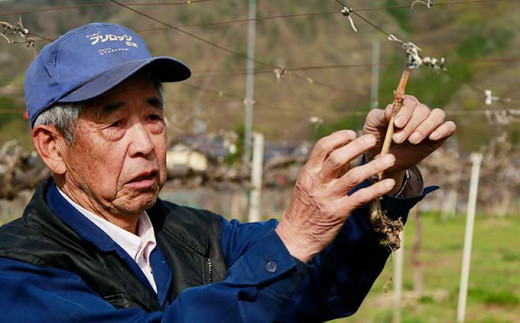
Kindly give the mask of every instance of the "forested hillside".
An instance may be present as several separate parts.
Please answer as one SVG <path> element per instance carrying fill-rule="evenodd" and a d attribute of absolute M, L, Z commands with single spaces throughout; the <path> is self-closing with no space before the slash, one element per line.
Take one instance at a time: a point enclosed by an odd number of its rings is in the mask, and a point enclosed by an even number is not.
<path fill-rule="evenodd" d="M 472 150 L 506 131 L 515 143 L 518 136 L 515 123 L 503 124 L 493 123 L 480 111 L 494 109 L 516 109 L 516 86 L 520 79 L 518 53 L 520 39 L 516 31 L 520 29 L 519 1 L 434 1 L 435 5 L 429 9 L 425 5 L 417 4 L 412 9 L 408 0 L 348 1 L 349 6 L 381 30 L 376 29 L 351 13 L 357 32 L 353 31 L 347 18 L 340 13 L 342 6 L 335 1 L 274 1 L 258 0 L 257 23 L 254 127 L 271 139 L 287 139 L 306 138 L 324 134 L 338 128 L 361 128 L 362 117 L 352 114 L 369 109 L 370 100 L 372 43 L 379 40 L 381 46 L 379 102 L 382 107 L 392 100 L 394 90 L 407 60 L 400 44 L 388 41 L 383 31 L 405 41 L 411 41 L 422 49 L 421 55 L 438 58 L 445 57 L 448 73 L 435 71 L 424 66 L 413 72 L 407 90 L 431 106 L 445 108 L 459 123 L 458 142 L 463 149 Z M 166 86 L 172 136 L 181 133 L 197 131 L 233 130 L 239 128 L 244 118 L 245 75 L 246 59 L 216 47 L 138 14 L 109 1 L 0 1 L 0 20 L 15 25 L 21 15 L 25 27 L 32 33 L 52 39 L 72 28 L 94 21 L 118 22 L 141 32 L 154 55 L 172 55 L 188 63 L 193 68 L 194 76 L 186 83 Z M 133 4 L 132 8 L 236 53 L 247 54 L 247 22 L 220 24 L 213 23 L 247 19 L 247 1 L 227 0 L 197 1 L 187 4 L 171 1 L 155 2 L 149 0 Z M 34 54 L 32 49 L 20 44 L 8 44 L 0 38 L 0 142 L 17 137 L 28 146 L 29 139 L 27 122 L 23 118 L 23 75 Z M 511 102 L 497 102 L 490 106 L 484 104 L 484 89 L 492 89 L 494 97 L 511 98 Z M 317 130 L 308 122 L 312 116 L 325 121 Z M 278 81 L 273 71 L 276 66 L 287 72 Z M 36 41 L 36 51 L 45 45 L 47 41 Z M 61 10 L 36 10 L 59 6 Z M 13 13 L 29 10 L 34 12 Z M 275 16 L 285 17 L 262 19 Z"/>

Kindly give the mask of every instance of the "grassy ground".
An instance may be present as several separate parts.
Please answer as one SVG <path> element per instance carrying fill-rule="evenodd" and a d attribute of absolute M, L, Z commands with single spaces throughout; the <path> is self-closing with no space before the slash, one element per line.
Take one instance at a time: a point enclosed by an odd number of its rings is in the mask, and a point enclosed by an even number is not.
<path fill-rule="evenodd" d="M 455 322 L 456 317 L 465 225 L 465 216 L 460 216 L 441 223 L 436 214 L 423 214 L 423 244 L 419 259 L 423 264 L 423 274 L 425 295 L 418 300 L 413 291 L 413 270 L 411 260 L 411 248 L 415 235 L 415 225 L 413 217 L 407 224 L 405 234 L 403 286 L 403 306 L 401 314 L 402 322 Z M 467 322 L 520 322 L 520 217 L 516 215 L 508 218 L 496 219 L 477 218 L 475 225 L 466 316 Z M 391 322 L 393 318 L 393 297 L 391 289 L 386 295 L 383 290 L 383 285 L 392 272 L 393 263 L 389 261 L 383 273 L 376 282 L 361 308 L 353 317 L 335 321 L 340 322 Z"/>

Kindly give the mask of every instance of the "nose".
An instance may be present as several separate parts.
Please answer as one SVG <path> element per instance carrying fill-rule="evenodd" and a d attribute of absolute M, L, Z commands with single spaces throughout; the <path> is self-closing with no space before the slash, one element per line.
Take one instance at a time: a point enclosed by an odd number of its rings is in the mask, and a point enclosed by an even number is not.
<path fill-rule="evenodd" d="M 129 148 L 129 152 L 132 157 L 145 157 L 149 155 L 154 149 L 153 143 L 151 139 L 151 135 L 143 124 L 139 123 L 135 123 L 130 129 L 128 129 L 131 142 Z"/>

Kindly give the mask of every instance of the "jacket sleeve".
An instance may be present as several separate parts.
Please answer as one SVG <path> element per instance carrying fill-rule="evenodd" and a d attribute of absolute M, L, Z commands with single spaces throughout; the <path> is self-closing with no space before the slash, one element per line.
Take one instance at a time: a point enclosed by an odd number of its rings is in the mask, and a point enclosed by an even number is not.
<path fill-rule="evenodd" d="M 380 274 L 390 253 L 389 249 L 380 245 L 369 221 L 368 205 L 356 210 L 349 218 L 333 243 L 311 261 L 309 274 L 291 300 L 287 305 L 279 319 L 281 321 L 299 321 L 320 322 L 336 318 L 349 316 L 356 312 L 375 281 Z M 400 217 L 406 222 L 409 210 L 418 202 L 438 187 L 427 187 L 421 196 L 399 199 L 388 196 L 383 197 L 382 208 L 388 216 L 394 219 Z"/>
<path fill-rule="evenodd" d="M 288 322 L 309 321 L 319 322 L 351 315 L 357 310 L 374 282 L 381 272 L 390 252 L 378 244 L 375 235 L 368 218 L 368 205 L 356 210 L 348 219 L 335 241 L 326 249 L 313 259 L 309 265 L 303 263 L 296 259 L 292 258 L 300 272 L 308 272 L 303 281 L 289 290 L 292 295 L 277 317 L 276 321 Z M 242 224 L 235 220 L 228 222 L 223 218 L 224 223 L 221 242 L 226 261 L 229 266 L 233 266 L 243 258 L 250 256 L 254 247 L 261 252 L 261 246 L 265 244 L 269 237 L 268 232 L 276 227 L 277 221 L 272 220 L 264 223 L 248 223 Z M 410 209 L 426 195 L 437 188 L 431 187 L 426 189 L 422 195 L 410 198 L 399 199 L 388 196 L 383 197 L 382 207 L 390 217 L 396 219 L 400 216 L 405 223 Z M 287 256 L 287 249 L 283 245 L 279 252 Z M 241 270 L 236 270 L 235 275 L 245 275 Z"/>

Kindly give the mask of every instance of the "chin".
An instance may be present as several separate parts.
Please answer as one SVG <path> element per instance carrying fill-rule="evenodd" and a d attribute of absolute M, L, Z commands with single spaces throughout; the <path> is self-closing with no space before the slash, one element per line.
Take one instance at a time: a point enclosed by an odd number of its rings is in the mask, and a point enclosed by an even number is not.
<path fill-rule="evenodd" d="M 148 192 L 139 196 L 134 199 L 136 201 L 138 201 L 138 204 L 142 205 L 143 208 L 149 208 L 154 205 L 158 197 L 158 195 L 159 191 L 155 192 Z"/>
<path fill-rule="evenodd" d="M 150 208 L 155 204 L 156 200 L 157 199 L 150 199 L 152 200 L 148 200 L 136 203 L 136 201 L 133 201 L 130 203 L 117 207 L 121 213 L 128 215 L 139 215 L 143 212 Z"/>
<path fill-rule="evenodd" d="M 152 207 L 156 203 L 158 195 L 158 190 L 153 192 L 149 191 L 147 192 L 143 192 L 136 196 L 129 199 L 125 205 L 121 206 L 121 209 L 126 209 L 127 212 L 135 214 L 140 213 Z"/>

